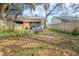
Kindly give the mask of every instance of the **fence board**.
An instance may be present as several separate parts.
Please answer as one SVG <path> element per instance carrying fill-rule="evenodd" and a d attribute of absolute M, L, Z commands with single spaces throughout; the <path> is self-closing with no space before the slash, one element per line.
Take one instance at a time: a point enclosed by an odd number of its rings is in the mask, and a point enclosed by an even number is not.
<path fill-rule="evenodd" d="M 65 22 L 57 24 L 53 24 L 52 27 L 55 29 L 66 32 L 72 32 L 75 28 L 79 28 L 79 20 L 74 20 L 76 21 L 66 22 Z"/>

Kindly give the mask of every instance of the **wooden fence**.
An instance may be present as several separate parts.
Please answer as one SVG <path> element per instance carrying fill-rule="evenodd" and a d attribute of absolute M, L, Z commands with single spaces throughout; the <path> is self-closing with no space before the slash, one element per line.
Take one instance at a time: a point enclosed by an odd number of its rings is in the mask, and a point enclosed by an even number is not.
<path fill-rule="evenodd" d="M 75 20 L 75 21 L 68 22 L 58 23 L 60 24 L 55 24 L 51 25 L 53 28 L 61 31 L 68 32 L 72 32 L 75 28 L 79 28 L 79 20 Z"/>

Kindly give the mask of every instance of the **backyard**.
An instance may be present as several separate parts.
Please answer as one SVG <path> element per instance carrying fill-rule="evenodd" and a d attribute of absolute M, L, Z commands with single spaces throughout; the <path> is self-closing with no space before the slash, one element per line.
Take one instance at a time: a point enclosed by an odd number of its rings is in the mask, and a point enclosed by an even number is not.
<path fill-rule="evenodd" d="M 72 3 L 68 4 L 62 3 L 0 3 L 0 56 L 79 56 L 79 11 L 78 13 L 79 8 L 79 4 Z"/>
<path fill-rule="evenodd" d="M 27 34 L 24 36 L 13 37 L 5 38 L 1 40 L 0 41 L 0 55 L 13 56 L 70 56 L 75 55 L 75 56 L 79 55 L 79 38 L 76 37 L 71 35 L 71 34 L 64 33 L 55 31 L 56 30 L 50 29 L 45 29 L 47 30 L 43 30 L 42 32 L 35 34 L 30 33 L 30 34 L 27 35 Z"/>

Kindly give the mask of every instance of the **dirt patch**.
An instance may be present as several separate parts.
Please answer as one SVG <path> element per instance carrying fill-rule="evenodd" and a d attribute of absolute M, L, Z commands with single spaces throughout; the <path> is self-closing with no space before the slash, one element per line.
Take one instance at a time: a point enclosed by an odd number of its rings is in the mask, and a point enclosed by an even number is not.
<path fill-rule="evenodd" d="M 54 46 L 52 47 L 50 49 L 50 47 L 46 49 L 42 49 L 36 52 L 36 55 L 41 56 L 74 56 L 78 54 L 72 51 L 73 50 L 66 49 L 62 49 L 58 47 Z"/>
<path fill-rule="evenodd" d="M 25 56 L 26 54 L 26 56 L 30 55 L 35 56 L 33 55 L 42 56 L 71 56 L 74 55 L 72 56 L 76 55 L 75 56 L 79 55 L 79 53 L 75 52 L 72 47 L 75 45 L 79 45 L 78 40 L 75 40 L 67 35 L 66 37 L 66 35 L 60 36 L 62 35 L 52 33 L 47 31 L 43 32 L 42 32 L 37 35 L 38 34 L 34 34 L 27 37 L 27 36 L 15 38 L 10 39 L 0 40 L 0 55 L 21 55 Z"/>

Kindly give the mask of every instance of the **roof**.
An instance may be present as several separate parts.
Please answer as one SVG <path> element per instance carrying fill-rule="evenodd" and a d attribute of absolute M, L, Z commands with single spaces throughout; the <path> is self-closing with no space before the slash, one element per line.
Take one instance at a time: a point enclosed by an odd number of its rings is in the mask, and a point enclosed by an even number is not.
<path fill-rule="evenodd" d="M 40 22 L 44 19 L 43 18 L 39 17 L 27 17 L 23 16 L 25 17 L 22 16 L 21 17 L 17 17 L 17 20 L 12 20 L 15 21 L 20 21 L 31 22 Z"/>
<path fill-rule="evenodd" d="M 79 17 L 67 16 L 55 16 L 57 17 L 53 17 L 59 19 L 63 22 L 67 22 L 72 21 L 79 20 Z"/>

